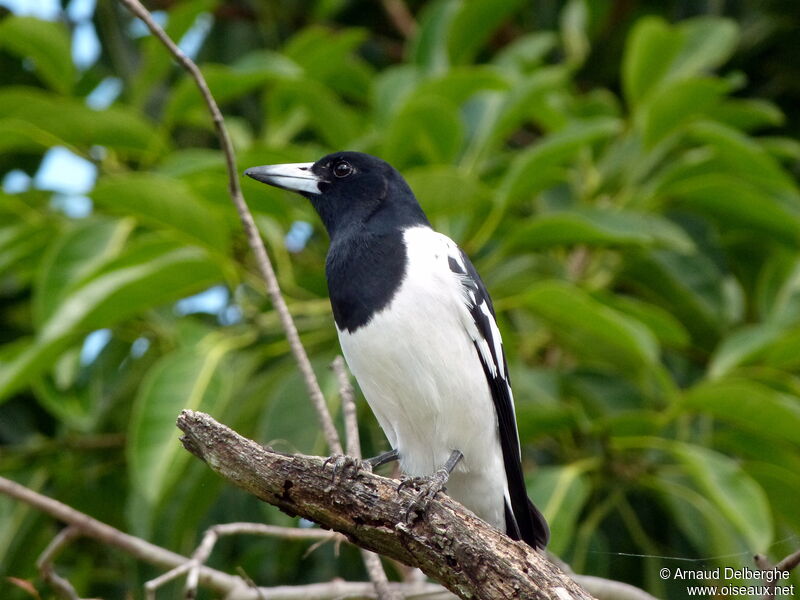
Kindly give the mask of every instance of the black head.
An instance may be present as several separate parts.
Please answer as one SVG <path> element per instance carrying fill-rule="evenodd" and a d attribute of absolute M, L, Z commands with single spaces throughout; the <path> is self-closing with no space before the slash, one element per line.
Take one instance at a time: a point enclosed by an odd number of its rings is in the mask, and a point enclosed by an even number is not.
<path fill-rule="evenodd" d="M 246 169 L 245 175 L 273 186 L 297 192 L 309 199 L 321 218 L 332 239 L 338 235 L 367 228 L 372 230 L 399 229 L 428 222 L 411 190 L 401 175 L 385 161 L 364 153 L 346 151 L 330 154 L 313 163 L 298 163 L 262 166 Z"/>

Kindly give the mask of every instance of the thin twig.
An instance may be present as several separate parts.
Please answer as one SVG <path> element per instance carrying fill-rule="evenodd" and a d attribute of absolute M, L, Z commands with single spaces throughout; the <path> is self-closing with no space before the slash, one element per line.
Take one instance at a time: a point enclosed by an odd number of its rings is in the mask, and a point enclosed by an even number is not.
<path fill-rule="evenodd" d="M 341 356 L 337 356 L 331 364 L 331 366 L 337 378 L 345 427 L 345 442 L 347 455 L 356 458 L 361 458 L 361 450 L 357 419 L 357 413 L 354 392 L 344 360 Z"/>
<path fill-rule="evenodd" d="M 323 458 L 275 452 L 237 434 L 204 413 L 184 409 L 177 422 L 184 434 L 181 440 L 185 448 L 206 462 L 208 466 L 231 483 L 290 514 L 312 520 L 324 527 L 341 532 L 354 544 L 417 567 L 455 593 L 478 600 L 512 597 L 525 597 L 553 600 L 589 600 L 591 596 L 544 556 L 522 542 L 516 542 L 474 515 L 445 494 L 430 500 L 421 518 L 409 518 L 416 495 L 410 492 L 398 492 L 396 481 L 362 470 L 357 477 L 340 477 L 334 485 Z"/>
<path fill-rule="evenodd" d="M 208 559 L 216 543 L 220 537 L 231 535 L 255 535 L 275 537 L 286 539 L 323 541 L 338 540 L 345 540 L 344 536 L 336 532 L 314 528 L 302 529 L 247 522 L 235 522 L 231 523 L 214 525 L 207 530 L 192 556 L 190 568 L 185 587 L 185 598 L 191 599 L 196 597 L 199 583 L 200 568 Z"/>
<path fill-rule="evenodd" d="M 45 581 L 51 585 L 60 596 L 69 600 L 80 600 L 76 591 L 67 579 L 61 577 L 55 571 L 53 563 L 56 557 L 68 544 L 81 535 L 81 531 L 73 525 L 69 525 L 57 534 L 40 555 L 37 561 L 37 567 Z"/>
<path fill-rule="evenodd" d="M 800 549 L 778 562 L 775 566 L 771 566 L 769 561 L 766 556 L 758 554 L 754 558 L 756 564 L 763 570 L 779 572 L 784 572 L 788 573 L 800 564 Z M 777 577 L 773 577 L 771 581 L 766 581 L 767 592 L 762 596 L 762 600 L 773 600 L 778 582 Z"/>
<path fill-rule="evenodd" d="M 341 356 L 337 356 L 331 364 L 338 381 L 345 426 L 345 441 L 348 457 L 361 458 L 361 451 L 354 391 L 350 379 L 344 360 Z M 361 548 L 361 554 L 368 574 L 374 586 L 379 600 L 391 600 L 400 599 L 399 595 L 391 590 L 385 570 L 379 556 L 370 551 Z"/>
<path fill-rule="evenodd" d="M 188 562 L 189 558 L 155 545 L 140 538 L 130 535 L 97 520 L 58 501 L 38 493 L 5 477 L 0 477 L 0 493 L 16 499 L 48 514 L 61 521 L 77 528 L 83 536 L 90 537 L 108 545 L 122 550 L 138 559 L 163 568 L 172 569 Z M 246 595 L 241 593 L 246 584 L 239 578 L 204 566 L 201 571 L 201 580 L 204 585 L 218 592 L 233 596 L 232 592 L 237 592 L 236 598 L 256 598 L 255 594 Z"/>
<path fill-rule="evenodd" d="M 272 265 L 251 213 L 248 208 L 241 190 L 233 145 L 224 123 L 222 114 L 198 66 L 191 59 L 187 57 L 159 25 L 155 22 L 148 10 L 137 0 L 120 0 L 128 9 L 145 23 L 148 28 L 162 43 L 194 80 L 210 112 L 219 137 L 227 168 L 229 193 L 238 213 L 250 247 L 254 254 L 259 271 L 265 283 L 267 291 L 277 312 L 294 356 L 303 377 L 328 445 L 332 454 L 342 454 L 342 446 L 319 384 L 290 313 L 283 297 Z"/>
<path fill-rule="evenodd" d="M 156 600 L 156 590 L 164 585 L 181 576 L 192 568 L 195 563 L 191 560 L 186 560 L 188 561 L 172 569 L 153 579 L 146 582 L 144 586 L 146 600 Z"/>
<path fill-rule="evenodd" d="M 412 14 L 403 0 L 382 0 L 383 7 L 395 28 L 406 38 L 413 36 L 417 28 L 417 24 Z"/>

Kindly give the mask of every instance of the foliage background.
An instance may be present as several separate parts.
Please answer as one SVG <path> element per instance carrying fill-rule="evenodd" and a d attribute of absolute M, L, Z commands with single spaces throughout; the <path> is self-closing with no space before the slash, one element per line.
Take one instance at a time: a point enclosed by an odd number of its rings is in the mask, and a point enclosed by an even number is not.
<path fill-rule="evenodd" d="M 457 240 L 472 257 L 494 297 L 511 364 L 529 491 L 552 523 L 552 550 L 580 571 L 630 582 L 666 598 L 684 598 L 686 582 L 661 581 L 662 566 L 746 566 L 757 551 L 779 560 L 800 543 L 800 278 L 799 101 L 797 28 L 800 16 L 794 2 L 694 2 L 509 0 L 410 2 L 420 27 L 406 41 L 376 2 L 362 0 L 238 2 L 189 0 L 153 3 L 171 35 L 195 52 L 235 135 L 240 170 L 252 165 L 311 160 L 344 147 L 379 154 L 404 172 L 436 227 Z M 0 297 L 0 473 L 160 545 L 188 554 L 209 524 L 240 519 L 289 524 L 293 520 L 225 486 L 178 447 L 174 418 L 182 407 L 200 408 L 251 437 L 289 451 L 326 452 L 282 333 L 256 277 L 226 192 L 223 163 L 208 116 L 193 85 L 117 3 L 103 0 L 80 13 L 74 0 L 54 22 L 7 13 L 0 24 Z M 326 367 L 338 351 L 322 271 L 327 240 L 310 207 L 297 197 L 245 180 L 245 192 L 270 249 L 283 289 L 334 411 L 337 385 Z M 365 578 L 357 551 L 325 546 L 308 555 L 300 542 L 234 538 L 220 543 L 211 564 L 224 569 L 240 566 L 260 585 Z M 64 554 L 61 568 L 83 596 L 136 596 L 155 570 L 83 540 Z M 59 528 L 51 519 L 0 497 L 0 575 L 35 579 L 35 558 Z M 359 412 L 366 453 L 386 450 L 385 441 L 363 402 Z M 85 189 L 70 188 L 71 169 L 41 174 L 56 153 L 91 175 Z M 70 50 L 88 26 L 99 40 L 95 59 L 76 63 Z M 2 581 L 3 597 L 24 597 Z"/>

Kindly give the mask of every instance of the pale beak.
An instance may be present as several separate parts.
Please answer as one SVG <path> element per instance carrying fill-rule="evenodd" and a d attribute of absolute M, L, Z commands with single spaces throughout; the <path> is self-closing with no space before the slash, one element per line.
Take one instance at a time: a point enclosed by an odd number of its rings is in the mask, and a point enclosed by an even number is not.
<path fill-rule="evenodd" d="M 314 163 L 290 163 L 252 167 L 245 170 L 244 174 L 258 181 L 280 188 L 301 193 L 317 195 L 321 193 L 318 183 L 322 180 L 310 170 Z"/>

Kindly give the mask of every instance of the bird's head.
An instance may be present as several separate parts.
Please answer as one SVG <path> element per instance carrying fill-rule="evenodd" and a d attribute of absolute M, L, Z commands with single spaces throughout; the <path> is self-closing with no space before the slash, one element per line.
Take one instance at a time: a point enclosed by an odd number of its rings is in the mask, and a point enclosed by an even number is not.
<path fill-rule="evenodd" d="M 263 183 L 299 193 L 309 199 L 321 218 L 332 239 L 343 232 L 358 229 L 369 223 L 371 227 L 380 228 L 384 227 L 397 228 L 428 222 L 411 190 L 401 175 L 388 163 L 376 157 L 358 152 L 344 151 L 327 155 L 313 163 L 297 163 L 270 165 L 247 168 L 244 174 Z"/>

